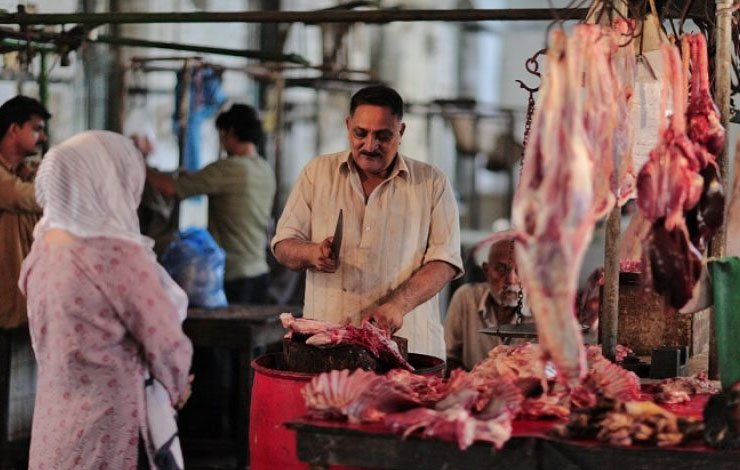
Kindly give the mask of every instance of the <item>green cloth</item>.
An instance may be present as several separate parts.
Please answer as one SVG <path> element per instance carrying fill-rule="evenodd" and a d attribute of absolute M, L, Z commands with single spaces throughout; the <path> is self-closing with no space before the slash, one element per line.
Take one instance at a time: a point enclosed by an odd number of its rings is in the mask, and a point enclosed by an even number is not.
<path fill-rule="evenodd" d="M 213 162 L 195 173 L 181 174 L 175 181 L 177 196 L 182 199 L 195 195 L 208 194 L 208 229 L 220 247 L 224 249 L 226 256 L 224 280 L 229 280 L 262 275 L 269 271 L 266 259 L 267 236 L 266 232 L 276 188 L 275 176 L 269 164 L 258 156 L 231 156 L 231 157 Z"/>
<path fill-rule="evenodd" d="M 720 377 L 724 390 L 740 379 L 740 257 L 729 257 L 718 260 L 709 262 L 709 271 L 711 275 L 713 292 L 716 339 L 717 345 Z"/>

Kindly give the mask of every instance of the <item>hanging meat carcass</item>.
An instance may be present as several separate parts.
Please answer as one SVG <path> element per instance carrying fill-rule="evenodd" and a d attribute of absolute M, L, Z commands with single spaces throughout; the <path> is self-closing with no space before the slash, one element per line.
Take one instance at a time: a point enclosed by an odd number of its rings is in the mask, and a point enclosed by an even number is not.
<path fill-rule="evenodd" d="M 519 274 L 535 319 L 539 341 L 544 353 L 551 358 L 563 380 L 573 386 L 579 384 L 586 372 L 586 359 L 581 332 L 573 310 L 581 261 L 591 238 L 594 225 L 592 181 L 593 167 L 585 134 L 580 85 L 583 57 L 569 52 L 564 31 L 555 30 L 552 34 L 548 54 L 548 71 L 543 79 L 540 105 L 533 118 L 532 132 L 526 148 L 521 179 L 514 200 L 512 218 L 518 234 L 515 252 Z"/>
<path fill-rule="evenodd" d="M 650 153 L 648 162 L 642 168 L 637 178 L 638 206 L 647 220 L 652 222 L 651 229 L 643 243 L 643 269 L 652 281 L 654 290 L 665 297 L 672 308 L 679 309 L 691 298 L 691 292 L 701 273 L 702 262 L 701 255 L 690 241 L 684 215 L 697 204 L 702 193 L 704 180 L 700 175 L 701 164 L 693 143 L 686 134 L 686 91 L 679 54 L 672 45 L 664 45 L 662 49 L 666 76 L 661 102 L 661 115 L 665 114 L 669 92 L 673 102 L 673 113 L 662 124 L 658 144 Z"/>

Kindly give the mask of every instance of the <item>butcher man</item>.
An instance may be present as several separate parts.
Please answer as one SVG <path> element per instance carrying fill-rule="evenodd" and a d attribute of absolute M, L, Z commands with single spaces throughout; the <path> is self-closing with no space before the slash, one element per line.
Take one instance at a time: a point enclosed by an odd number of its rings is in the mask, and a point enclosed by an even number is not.
<path fill-rule="evenodd" d="M 439 313 L 438 294 L 445 284 L 462 274 L 458 210 L 451 186 L 445 175 L 435 167 L 412 159 L 397 152 L 404 132 L 402 97 L 394 90 L 384 86 L 371 86 L 359 90 L 351 99 L 346 125 L 350 146 L 349 150 L 316 157 L 304 168 L 286 203 L 271 245 L 277 260 L 291 270 L 307 270 L 303 316 L 339 323 L 347 321 L 358 324 L 365 320 L 372 321 L 389 332 L 408 339 L 409 351 L 445 358 L 444 336 Z M 340 209 L 343 213 L 341 236 L 334 237 Z"/>

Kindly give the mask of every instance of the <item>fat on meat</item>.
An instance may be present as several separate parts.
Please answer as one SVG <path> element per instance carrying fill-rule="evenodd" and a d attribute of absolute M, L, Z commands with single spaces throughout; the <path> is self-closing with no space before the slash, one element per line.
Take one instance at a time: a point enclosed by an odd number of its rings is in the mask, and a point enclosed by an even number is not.
<path fill-rule="evenodd" d="M 574 310 L 579 270 L 586 249 L 591 239 L 594 225 L 593 202 L 593 167 L 583 125 L 583 106 L 578 86 L 581 82 L 580 72 L 583 68 L 583 56 L 569 53 L 568 41 L 564 32 L 557 30 L 552 33 L 548 56 L 548 71 L 543 78 L 541 102 L 533 118 L 532 132 L 525 153 L 521 179 L 513 203 L 512 220 L 518 232 L 515 252 L 519 274 L 535 320 L 540 345 L 545 356 L 552 359 L 562 380 L 575 387 L 586 375 L 586 362 L 582 335 Z"/>

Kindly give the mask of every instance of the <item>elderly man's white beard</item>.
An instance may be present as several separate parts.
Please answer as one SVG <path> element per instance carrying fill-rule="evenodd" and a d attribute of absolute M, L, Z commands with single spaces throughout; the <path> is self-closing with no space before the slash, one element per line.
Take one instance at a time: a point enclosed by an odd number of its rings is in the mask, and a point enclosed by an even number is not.
<path fill-rule="evenodd" d="M 497 292 L 492 292 L 492 296 L 496 303 L 502 306 L 509 307 L 516 307 L 518 304 L 518 297 L 520 290 L 518 286 L 509 286 L 508 288 L 500 290 Z"/>

